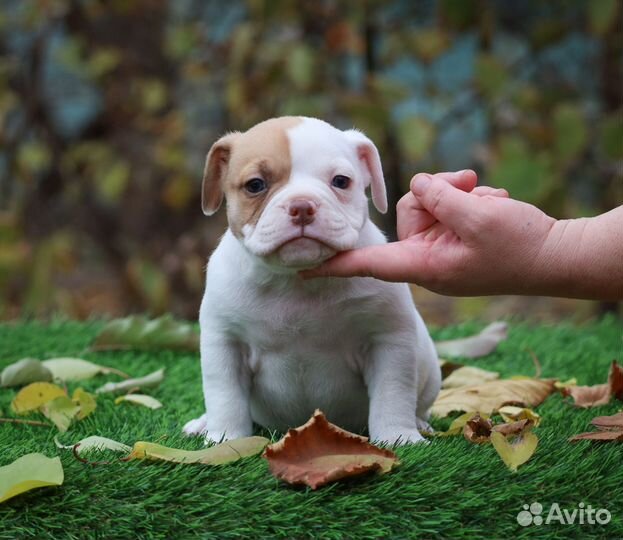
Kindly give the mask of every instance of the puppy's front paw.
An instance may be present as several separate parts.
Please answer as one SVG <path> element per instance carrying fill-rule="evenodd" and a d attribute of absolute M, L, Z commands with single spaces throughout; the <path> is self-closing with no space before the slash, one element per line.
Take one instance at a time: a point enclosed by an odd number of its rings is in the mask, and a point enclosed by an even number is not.
<path fill-rule="evenodd" d="M 209 430 L 204 432 L 206 444 L 220 443 L 228 440 L 232 440 L 250 436 L 253 434 L 249 433 L 239 430 Z"/>
<path fill-rule="evenodd" d="M 425 432 L 429 434 L 434 434 L 435 432 L 434 428 L 425 420 L 422 419 L 418 417 L 416 417 L 416 423 L 418 431 L 423 432 Z"/>
<path fill-rule="evenodd" d="M 390 430 L 380 433 L 372 435 L 371 439 L 375 442 L 381 442 L 401 446 L 411 444 L 428 444 L 429 442 L 421 435 L 417 429 L 410 429 L 408 430 Z"/>
<path fill-rule="evenodd" d="M 208 416 L 206 412 L 205 414 L 198 418 L 187 422 L 183 428 L 184 434 L 188 436 L 195 436 L 204 435 L 206 444 L 218 443 L 229 440 L 250 436 L 251 434 L 242 429 L 216 429 L 209 427 Z"/>
<path fill-rule="evenodd" d="M 200 417 L 196 419 L 190 421 L 185 424 L 183 428 L 183 433 L 188 436 L 196 436 L 204 434 L 206 430 L 207 418 L 207 414 L 205 414 Z"/>

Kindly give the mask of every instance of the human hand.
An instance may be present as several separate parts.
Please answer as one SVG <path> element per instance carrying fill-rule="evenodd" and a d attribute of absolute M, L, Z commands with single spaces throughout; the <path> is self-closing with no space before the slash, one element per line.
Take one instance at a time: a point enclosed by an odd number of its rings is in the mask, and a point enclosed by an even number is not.
<path fill-rule="evenodd" d="M 476 174 L 469 170 L 456 173 L 418 174 L 411 180 L 411 190 L 397 204 L 397 225 L 399 241 L 384 245 L 370 246 L 338 254 L 317 268 L 300 273 L 305 278 L 327 276 L 347 277 L 352 276 L 370 276 L 389 281 L 405 281 L 415 283 L 442 294 L 461 295 L 480 295 L 510 293 L 518 294 L 529 291 L 538 277 L 532 271 L 555 220 L 532 205 L 510 199 L 506 191 L 483 186 L 476 187 Z"/>

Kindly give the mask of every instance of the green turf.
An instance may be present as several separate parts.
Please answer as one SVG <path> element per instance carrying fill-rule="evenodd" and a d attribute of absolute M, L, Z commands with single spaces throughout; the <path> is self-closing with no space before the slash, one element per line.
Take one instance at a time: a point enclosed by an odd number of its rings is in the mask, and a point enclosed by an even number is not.
<path fill-rule="evenodd" d="M 403 464 L 395 472 L 332 485 L 315 491 L 285 486 L 269 474 L 266 462 L 258 457 L 223 467 L 183 466 L 135 461 L 95 467 L 84 465 L 67 453 L 60 453 L 65 472 L 64 485 L 32 491 L 0 504 L 0 538 L 274 538 L 439 538 L 623 538 L 623 445 L 569 444 L 567 437 L 589 429 L 591 417 L 615 413 L 623 407 L 621 402 L 589 410 L 577 410 L 555 394 L 536 410 L 543 416 L 542 425 L 535 430 L 540 440 L 535 456 L 515 474 L 507 470 L 490 446 L 473 446 L 461 437 L 435 440 L 431 445 L 397 449 Z M 61 440 L 67 444 L 94 433 L 130 444 L 137 440 L 160 441 L 170 446 L 199 449 L 202 441 L 183 438 L 179 433 L 184 422 L 203 412 L 198 355 L 170 352 L 85 352 L 101 323 L 56 322 L 47 325 L 34 323 L 0 326 L 0 368 L 23 357 L 79 356 L 141 376 L 163 366 L 167 369 L 164 383 L 151 393 L 166 405 L 157 412 L 128 404 L 114 406 L 112 397 L 100 396 L 96 413 L 71 427 Z M 505 376 L 535 373 L 529 350 L 539 356 L 544 376 L 566 378 L 576 376 L 581 385 L 603 382 L 612 358 L 622 359 L 621 321 L 610 317 L 598 323 L 576 327 L 569 325 L 539 326 L 513 322 L 509 338 L 493 355 L 469 363 L 501 372 Z M 580 502 L 611 511 L 613 520 L 607 525 L 548 525 L 521 527 L 515 519 L 523 504 L 540 501 L 547 511 L 552 503 L 573 511 Z M 0 466 L 30 452 L 42 452 L 49 456 L 60 454 L 53 443 L 54 429 L 0 423 Z M 437 339 L 466 335 L 482 326 L 473 323 L 433 332 Z M 14 390 L 0 389 L 0 411 L 7 417 Z M 81 385 L 91 391 L 112 377 L 96 378 Z M 436 421 L 436 428 L 444 428 L 448 421 Z"/>

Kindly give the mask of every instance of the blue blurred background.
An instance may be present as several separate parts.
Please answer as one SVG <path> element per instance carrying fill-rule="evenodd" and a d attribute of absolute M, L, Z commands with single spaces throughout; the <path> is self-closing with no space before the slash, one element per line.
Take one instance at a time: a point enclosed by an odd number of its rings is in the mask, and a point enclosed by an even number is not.
<path fill-rule="evenodd" d="M 207 220 L 200 211 L 200 184 L 204 157 L 212 142 L 227 130 L 244 129 L 264 119 L 287 114 L 316 116 L 343 128 L 355 126 L 365 131 L 380 148 L 391 202 L 397 202 L 415 172 L 475 168 L 482 183 L 508 188 L 513 197 L 534 203 L 557 218 L 593 215 L 623 203 L 623 8 L 621 0 L 416 0 L 363 1 L 157 0 L 1 0 L 0 13 L 0 319 L 61 313 L 74 318 L 143 312 L 195 318 L 202 293 L 205 261 L 226 226 L 223 214 Z M 566 317 L 584 319 L 608 307 L 586 302 L 526 298 L 450 299 L 412 288 L 425 318 L 441 324 L 474 317 L 489 318 L 514 315 L 551 319 Z M 390 236 L 394 234 L 395 214 L 374 217 Z"/>

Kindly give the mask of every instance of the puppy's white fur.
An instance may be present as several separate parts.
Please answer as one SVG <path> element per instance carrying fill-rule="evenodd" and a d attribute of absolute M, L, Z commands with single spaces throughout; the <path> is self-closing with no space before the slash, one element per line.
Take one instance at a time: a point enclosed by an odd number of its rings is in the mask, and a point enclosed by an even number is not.
<path fill-rule="evenodd" d="M 209 261 L 205 293 L 200 310 L 202 374 L 206 413 L 184 427 L 185 434 L 204 434 L 207 440 L 217 441 L 252 435 L 253 422 L 272 429 L 283 430 L 305 423 L 317 407 L 333 422 L 355 432 L 367 426 L 372 440 L 403 444 L 422 440 L 418 427 L 426 426 L 428 411 L 439 391 L 441 377 L 434 345 L 412 301 L 408 285 L 389 283 L 367 278 L 301 280 L 296 271 L 316 265 L 339 251 L 387 242 L 384 236 L 369 219 L 365 188 L 372 183 L 374 203 L 384 211 L 386 203 L 378 151 L 364 135 L 354 130 L 343 132 L 317 119 L 303 118 L 289 121 L 282 127 L 288 142 L 290 170 L 287 178 L 271 191 L 258 217 L 246 221 L 245 205 L 258 205 L 249 195 L 231 188 L 231 184 L 246 178 L 251 163 L 234 164 L 235 157 L 249 140 L 246 133 L 229 139 L 221 169 L 211 163 L 212 170 L 220 171 L 228 200 L 230 226 Z M 294 200 L 310 201 L 315 210 L 313 222 L 302 226 L 293 224 L 289 208 Z M 281 125 L 277 119 L 253 128 L 268 138 Z M 351 178 L 351 184 L 346 191 L 333 187 L 330 180 L 337 174 Z M 207 199 L 218 201 L 206 210 L 213 213 L 223 195 L 208 194 Z"/>

